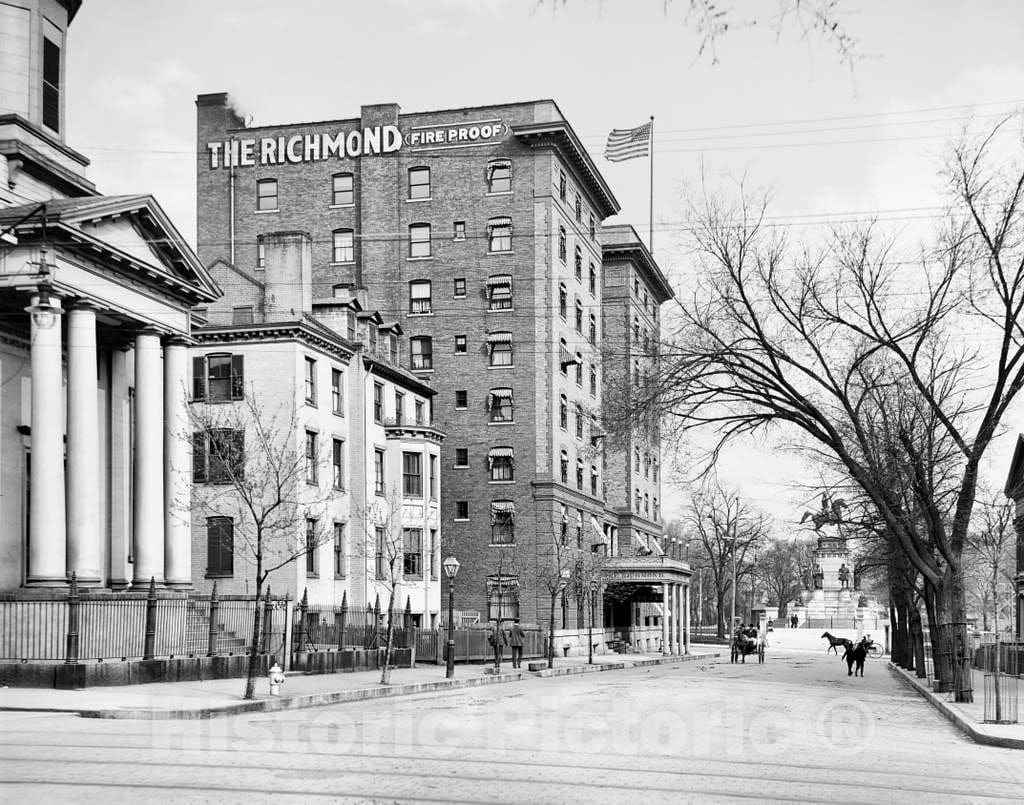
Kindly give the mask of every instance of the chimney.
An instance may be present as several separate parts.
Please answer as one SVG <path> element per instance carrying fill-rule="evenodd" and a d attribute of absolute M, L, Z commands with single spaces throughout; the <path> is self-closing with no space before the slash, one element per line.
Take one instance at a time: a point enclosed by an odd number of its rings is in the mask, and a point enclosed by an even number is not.
<path fill-rule="evenodd" d="M 264 276 L 265 290 L 265 307 L 267 319 L 280 321 L 297 319 L 312 311 L 312 243 L 310 235 L 305 232 L 277 232 L 265 234 L 263 238 L 266 259 Z"/>

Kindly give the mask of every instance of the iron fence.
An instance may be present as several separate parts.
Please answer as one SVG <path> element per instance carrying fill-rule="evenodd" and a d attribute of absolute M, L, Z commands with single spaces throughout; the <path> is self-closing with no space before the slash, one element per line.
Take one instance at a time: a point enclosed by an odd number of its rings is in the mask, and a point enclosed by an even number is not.
<path fill-rule="evenodd" d="M 460 662 L 493 660 L 494 652 L 488 641 L 489 630 L 485 628 L 456 628 L 453 632 L 455 661 Z M 416 630 L 416 658 L 418 662 L 441 664 L 446 661 L 447 651 L 447 629 L 426 629 Z M 538 658 L 546 656 L 547 633 L 540 629 L 525 629 L 524 634 L 523 658 Z M 506 658 L 510 657 L 510 650 L 507 646 L 503 654 Z"/>
<path fill-rule="evenodd" d="M 321 651 L 347 649 L 362 649 L 369 650 L 383 647 L 386 640 L 387 613 L 376 608 L 362 608 L 326 605 L 311 605 L 300 603 L 293 610 L 293 651 Z M 396 648 L 407 648 L 411 646 L 413 630 L 410 612 L 394 612 L 395 626 L 391 645 Z"/>

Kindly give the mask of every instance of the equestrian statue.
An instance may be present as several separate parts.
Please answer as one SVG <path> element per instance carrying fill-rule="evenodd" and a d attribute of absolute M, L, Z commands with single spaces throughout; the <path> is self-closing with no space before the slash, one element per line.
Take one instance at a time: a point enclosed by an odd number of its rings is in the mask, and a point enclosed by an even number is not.
<path fill-rule="evenodd" d="M 820 531 L 822 526 L 830 524 L 840 524 L 842 521 L 842 511 L 847 505 L 843 499 L 837 499 L 831 503 L 827 492 L 822 494 L 822 503 L 821 510 L 816 513 L 809 510 L 805 511 L 800 521 L 801 524 L 809 520 L 813 523 L 815 531 Z"/>

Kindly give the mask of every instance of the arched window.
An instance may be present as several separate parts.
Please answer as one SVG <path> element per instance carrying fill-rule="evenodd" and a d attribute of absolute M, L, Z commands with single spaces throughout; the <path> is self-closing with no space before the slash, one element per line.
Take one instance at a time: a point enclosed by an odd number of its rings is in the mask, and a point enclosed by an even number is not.
<path fill-rule="evenodd" d="M 568 452 L 563 449 L 560 454 L 560 475 L 562 483 L 568 483 L 569 461 Z"/>
<path fill-rule="evenodd" d="M 566 430 L 568 429 L 568 401 L 565 394 L 560 395 L 559 408 L 559 421 L 561 429 Z"/>
<path fill-rule="evenodd" d="M 582 281 L 582 253 L 581 248 L 577 245 L 574 250 L 574 268 L 575 276 L 578 281 Z"/>
<path fill-rule="evenodd" d="M 560 226 L 558 234 L 558 256 L 561 262 L 565 263 L 567 258 L 567 241 L 565 228 Z"/>
<path fill-rule="evenodd" d="M 580 299 L 576 297 L 575 304 L 575 326 L 576 332 L 582 334 L 583 330 L 583 307 Z"/>
<path fill-rule="evenodd" d="M 561 338 L 560 341 L 559 362 L 561 371 L 563 375 L 568 376 L 568 367 L 572 362 L 572 357 L 568 350 L 567 342 L 565 338 Z"/>
<path fill-rule="evenodd" d="M 575 353 L 576 364 L 575 368 L 576 372 L 576 385 L 582 388 L 583 382 L 583 375 L 584 363 L 582 354 L 579 352 Z"/>
<path fill-rule="evenodd" d="M 590 369 L 590 392 L 591 396 L 597 396 L 597 386 L 598 376 L 596 364 L 591 364 Z"/>
<path fill-rule="evenodd" d="M 597 343 L 597 326 L 595 314 L 590 314 L 589 321 L 589 340 L 591 344 L 596 345 Z"/>
<path fill-rule="evenodd" d="M 567 320 L 567 289 L 564 283 L 559 283 L 559 314 L 563 320 Z"/>
<path fill-rule="evenodd" d="M 596 280 L 597 276 L 594 262 L 590 262 L 589 267 L 589 291 L 592 295 L 596 295 Z"/>

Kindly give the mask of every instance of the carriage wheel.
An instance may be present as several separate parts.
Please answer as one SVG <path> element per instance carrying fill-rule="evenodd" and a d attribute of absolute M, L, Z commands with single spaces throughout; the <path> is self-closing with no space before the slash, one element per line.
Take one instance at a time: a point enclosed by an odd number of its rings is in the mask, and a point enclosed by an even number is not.
<path fill-rule="evenodd" d="M 868 656 L 874 659 L 879 659 L 883 658 L 884 654 L 882 647 L 873 644 L 868 651 Z"/>

